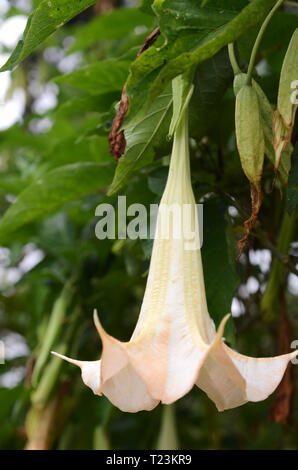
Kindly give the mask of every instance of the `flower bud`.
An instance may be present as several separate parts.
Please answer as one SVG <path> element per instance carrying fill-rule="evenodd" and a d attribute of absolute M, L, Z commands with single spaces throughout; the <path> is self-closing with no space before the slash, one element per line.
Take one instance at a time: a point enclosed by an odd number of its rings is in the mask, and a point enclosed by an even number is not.
<path fill-rule="evenodd" d="M 252 78 L 252 86 L 257 94 L 261 116 L 264 135 L 265 153 L 276 169 L 276 163 L 275 150 L 273 144 L 273 127 L 274 109 L 260 85 Z M 291 156 L 293 149 L 292 143 L 287 142 L 283 151 L 283 157 L 280 161 L 280 164 L 278 169 L 281 178 L 286 185 L 291 164 Z M 235 75 L 233 87 L 235 96 L 246 83 L 247 73 L 240 73 Z"/>
<path fill-rule="evenodd" d="M 250 218 L 244 222 L 245 233 L 244 236 L 238 243 L 240 254 L 246 242 L 250 232 L 256 221 L 262 200 L 261 181 L 263 168 L 265 144 L 264 141 L 264 135 L 261 115 L 257 93 L 252 86 L 245 85 L 241 87 L 236 96 L 236 100 L 235 121 L 237 146 L 243 170 L 251 184 L 251 190 L 252 212 Z"/>
<path fill-rule="evenodd" d="M 264 156 L 264 136 L 258 99 L 257 94 L 252 86 L 245 85 L 241 88 L 236 97 L 236 108 L 235 115 L 236 135 L 237 145 L 243 170 L 250 182 L 256 185 L 259 184 L 262 175 Z"/>

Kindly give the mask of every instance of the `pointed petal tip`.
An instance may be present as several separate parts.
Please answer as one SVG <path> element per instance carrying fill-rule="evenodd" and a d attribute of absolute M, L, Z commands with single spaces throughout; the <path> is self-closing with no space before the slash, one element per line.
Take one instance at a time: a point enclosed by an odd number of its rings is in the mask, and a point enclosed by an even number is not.
<path fill-rule="evenodd" d="M 62 359 L 63 359 L 65 358 L 66 357 L 61 354 L 54 351 L 51 351 L 51 354 Z"/>
<path fill-rule="evenodd" d="M 70 358 L 66 356 L 61 354 L 54 351 L 51 351 L 51 355 L 52 354 L 57 357 L 66 361 L 79 367 L 81 367 L 81 361 L 78 361 Z"/>
<path fill-rule="evenodd" d="M 95 310 L 94 308 L 93 313 L 93 319 L 94 323 L 99 335 L 101 336 L 104 332 L 104 330 L 99 319 L 98 313 L 96 308 Z"/>
<path fill-rule="evenodd" d="M 95 324 L 95 325 L 100 324 L 100 322 L 97 309 L 95 307 L 93 310 L 93 320 Z"/>
<path fill-rule="evenodd" d="M 217 339 L 221 339 L 223 336 L 225 327 L 227 322 L 231 316 L 231 313 L 227 314 L 226 314 L 223 319 L 222 319 L 218 328 L 217 335 Z"/>
<path fill-rule="evenodd" d="M 94 309 L 93 314 L 93 320 L 98 333 L 102 342 L 106 339 L 108 338 L 114 340 L 105 330 L 100 321 L 97 310 L 98 309 Z"/>

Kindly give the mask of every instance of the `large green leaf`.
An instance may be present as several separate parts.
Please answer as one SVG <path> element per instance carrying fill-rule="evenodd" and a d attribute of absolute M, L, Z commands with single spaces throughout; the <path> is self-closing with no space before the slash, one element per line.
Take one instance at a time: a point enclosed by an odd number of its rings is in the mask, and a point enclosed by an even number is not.
<path fill-rule="evenodd" d="M 91 94 L 97 95 L 115 91 L 121 90 L 128 74 L 129 62 L 125 60 L 119 60 L 112 59 L 108 60 L 96 62 L 81 68 L 70 73 L 59 76 L 54 79 L 58 84 L 63 83 L 73 86 Z"/>
<path fill-rule="evenodd" d="M 75 16 L 96 2 L 96 0 L 43 0 L 30 15 L 22 38 L 18 43 L 8 60 L 2 67 L 0 71 L 4 71 L 11 70 L 24 59 L 41 43 L 51 34 Z"/>
<path fill-rule="evenodd" d="M 127 144 L 126 152 L 119 162 L 111 189 L 111 192 L 117 191 L 132 173 L 138 169 L 151 163 L 154 157 L 154 148 L 158 146 L 160 142 L 167 142 L 168 126 L 169 122 L 168 109 L 171 99 L 171 92 L 162 94 L 151 109 L 143 119 L 135 119 L 136 123 L 131 126 L 126 128 L 125 133 Z M 190 115 L 191 135 L 202 137 L 207 130 L 215 123 L 220 111 L 220 101 L 229 83 L 231 84 L 233 75 L 228 59 L 226 51 L 220 51 L 219 53 L 198 67 L 194 81 L 195 85 L 195 89 L 191 100 L 189 113 Z"/>
<path fill-rule="evenodd" d="M 109 152 L 107 136 L 94 136 L 78 139 L 78 141 L 74 140 L 73 136 L 71 136 L 64 140 L 58 140 L 52 148 L 46 149 L 42 159 L 53 168 L 59 166 L 66 165 L 78 162 L 98 162 L 96 163 L 112 162 L 113 160 Z"/>
<path fill-rule="evenodd" d="M 75 200 L 87 195 L 95 192 L 109 183 L 112 176 L 113 168 L 112 164 L 107 165 L 98 163 L 89 162 L 70 164 L 53 170 L 43 176 L 24 190 L 10 206 L 0 221 L 0 238 L 1 242 L 7 240 L 7 236 L 12 232 L 29 222 L 43 217 L 56 211 L 69 201 Z"/>
<path fill-rule="evenodd" d="M 109 111 L 113 103 L 119 100 L 119 90 L 113 92 L 109 92 L 105 94 L 93 95 L 86 95 L 69 99 L 61 103 L 53 112 L 54 116 L 63 117 L 71 117 L 76 115 L 80 115 L 87 112 L 89 113 L 91 112 L 104 113 Z"/>
<path fill-rule="evenodd" d="M 125 154 L 120 158 L 109 193 L 111 194 L 119 190 L 133 172 L 147 165 L 154 160 L 155 150 L 157 147 L 161 153 L 167 142 L 166 137 L 168 132 L 171 115 L 172 103 L 172 92 L 168 89 L 156 99 L 154 105 L 150 111 L 145 117 L 141 119 L 135 124 L 125 129 L 126 147 Z"/>
<path fill-rule="evenodd" d="M 3 424 L 3 421 L 7 414 L 8 414 L 15 403 L 17 399 L 18 399 L 22 392 L 22 387 L 18 386 L 17 387 L 8 389 L 9 388 L 0 388 L 0 400 L 1 404 L 0 411 L 0 418 Z"/>
<path fill-rule="evenodd" d="M 184 72 L 190 67 L 203 61 L 213 56 L 224 46 L 238 38 L 245 30 L 260 22 L 276 0 L 255 0 L 249 3 L 241 1 L 229 0 L 218 0 L 208 3 L 204 8 L 195 0 L 187 0 L 183 2 L 168 0 L 155 0 L 154 7 L 159 19 L 161 31 L 166 37 L 166 41 L 162 47 L 152 46 L 139 57 L 132 65 L 127 88 L 131 101 L 130 115 L 129 119 L 132 121 L 142 102 L 146 102 L 148 109 L 157 96 L 174 77 Z"/>
<path fill-rule="evenodd" d="M 189 112 L 190 132 L 192 137 L 197 137 L 202 138 L 210 128 L 217 130 L 217 124 L 219 120 L 219 116 L 222 112 L 222 106 L 221 102 L 228 87 L 232 85 L 233 77 L 233 72 L 229 60 L 226 48 L 220 51 L 214 56 L 198 66 L 195 76 L 194 83 L 195 86 L 193 95 L 190 103 Z"/>
<path fill-rule="evenodd" d="M 121 8 L 95 17 L 85 25 L 82 25 L 75 33 L 75 39 L 74 43 L 71 47 L 69 52 L 81 50 L 93 44 L 102 39 L 121 39 L 131 32 L 138 26 L 152 27 L 153 21 L 152 17 L 143 13 L 139 10 L 135 8 Z"/>
<path fill-rule="evenodd" d="M 221 320 L 226 314 L 231 312 L 231 305 L 235 290 L 239 284 L 240 280 L 235 272 L 233 254 L 230 249 L 228 241 L 229 227 L 226 218 L 226 206 L 221 200 L 214 198 L 204 203 L 204 210 L 203 214 L 204 218 L 202 255 L 207 301 L 210 315 L 218 326 Z M 229 336 L 229 340 L 233 339 L 230 320 L 226 328 L 225 337 Z"/>

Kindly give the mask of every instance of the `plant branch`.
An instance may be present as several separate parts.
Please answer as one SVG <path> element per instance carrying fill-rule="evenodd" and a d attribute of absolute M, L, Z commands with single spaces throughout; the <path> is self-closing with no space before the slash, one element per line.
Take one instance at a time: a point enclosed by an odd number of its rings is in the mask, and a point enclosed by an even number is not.
<path fill-rule="evenodd" d="M 289 255 L 284 254 L 280 252 L 276 246 L 271 242 L 267 234 L 263 230 L 256 226 L 251 233 L 262 242 L 263 245 L 271 251 L 274 256 L 278 259 L 294 274 L 298 275 L 298 270 L 295 263 L 291 261 Z M 234 206 L 235 206 L 239 213 L 243 217 L 248 217 L 248 212 L 231 196 L 225 192 L 219 191 L 222 196 Z"/>
<path fill-rule="evenodd" d="M 289 256 L 280 252 L 277 248 L 269 239 L 266 233 L 259 229 L 257 229 L 253 232 L 256 237 L 262 241 L 263 245 L 267 247 L 277 259 L 278 258 L 289 270 L 290 271 L 298 276 L 298 271 L 296 267 L 295 263 L 292 262 Z"/>

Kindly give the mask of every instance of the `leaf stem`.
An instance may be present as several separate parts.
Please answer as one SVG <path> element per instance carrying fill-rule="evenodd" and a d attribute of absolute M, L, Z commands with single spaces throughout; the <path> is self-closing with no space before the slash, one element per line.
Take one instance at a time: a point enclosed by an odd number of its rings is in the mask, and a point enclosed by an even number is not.
<path fill-rule="evenodd" d="M 259 31 L 253 47 L 249 63 L 247 74 L 246 84 L 249 85 L 251 84 L 252 74 L 253 69 L 255 62 L 256 57 L 259 46 L 266 28 L 268 24 L 276 10 L 280 7 L 284 0 L 278 0 L 276 4 L 274 6 L 270 11 L 264 21 Z"/>
<path fill-rule="evenodd" d="M 228 49 L 229 59 L 235 76 L 236 75 L 242 72 L 239 66 L 235 55 L 234 44 L 235 43 L 229 43 L 228 45 Z"/>

